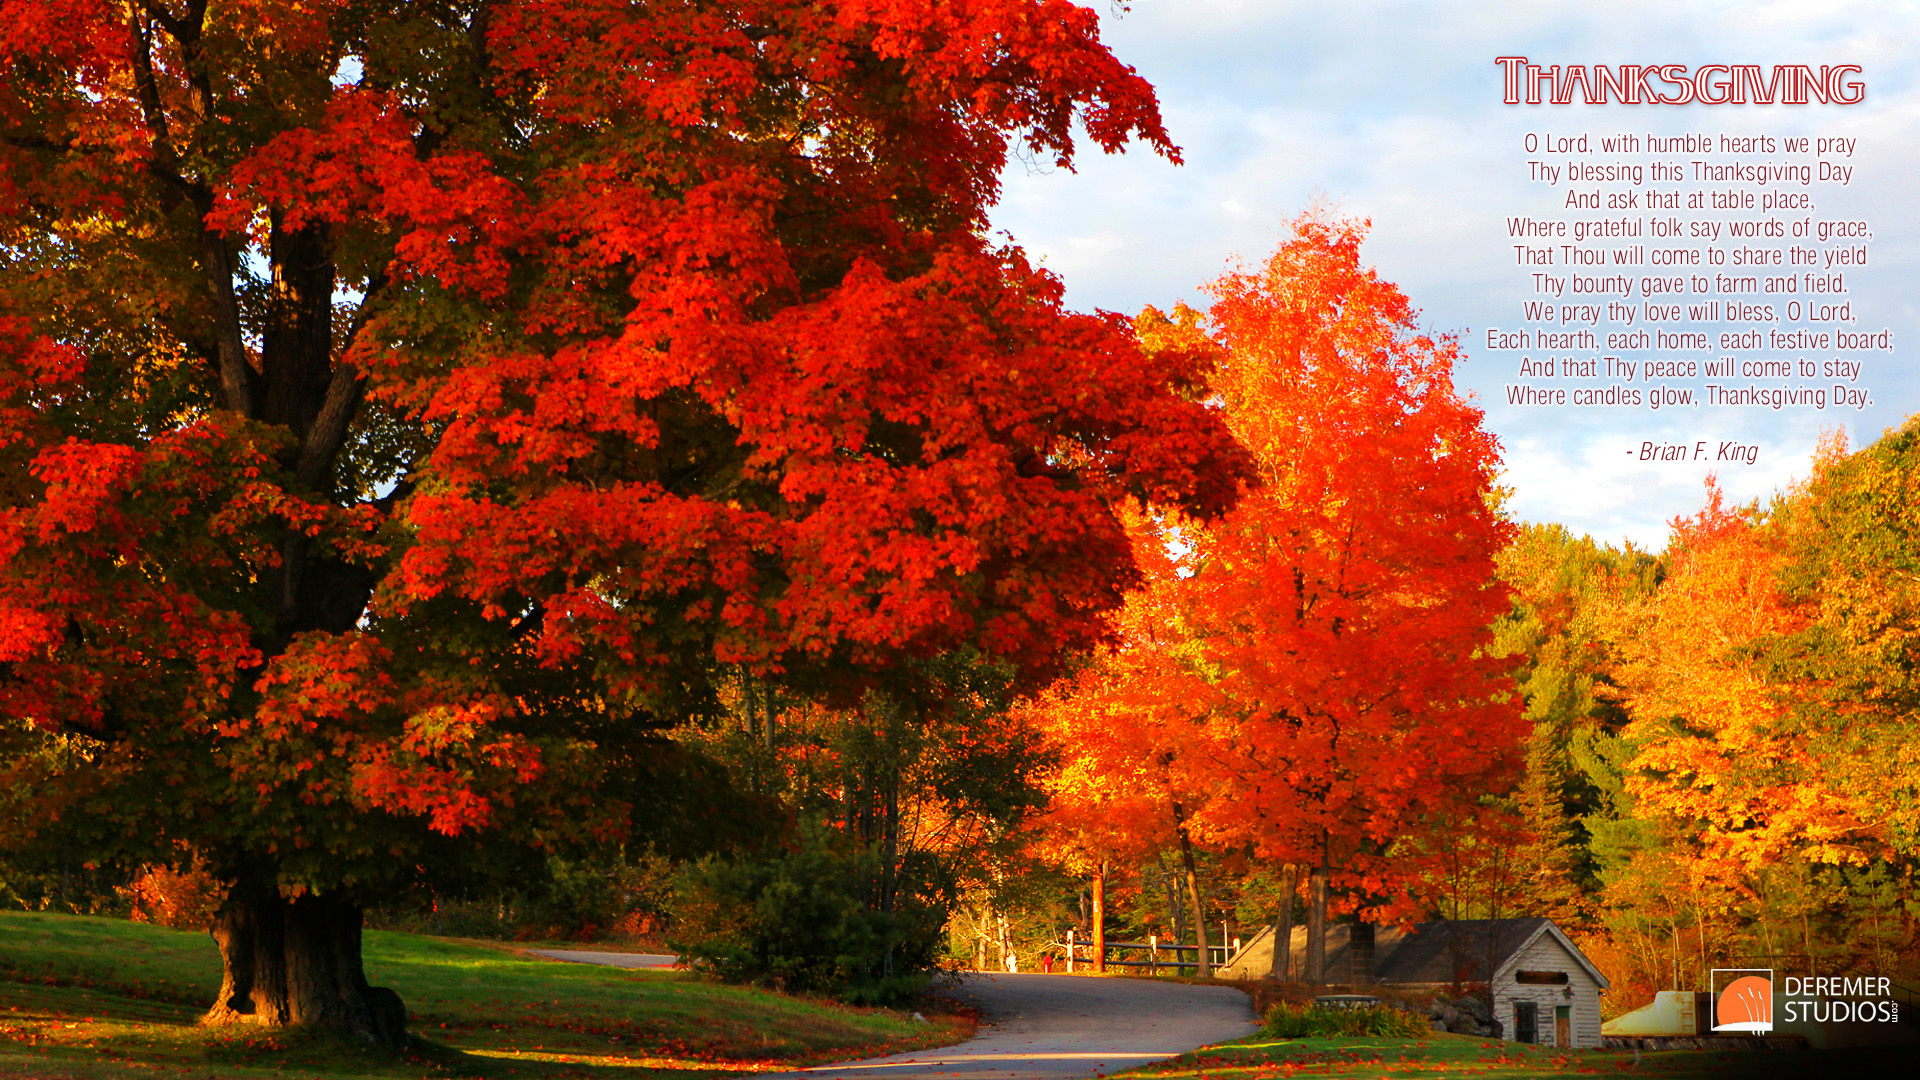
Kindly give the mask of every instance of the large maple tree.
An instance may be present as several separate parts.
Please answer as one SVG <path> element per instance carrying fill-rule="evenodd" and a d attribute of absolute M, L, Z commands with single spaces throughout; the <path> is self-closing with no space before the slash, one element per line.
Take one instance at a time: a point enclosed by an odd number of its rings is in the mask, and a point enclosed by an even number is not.
<path fill-rule="evenodd" d="M 202 858 L 231 888 L 215 924 L 226 977 L 210 1021 L 328 1024 L 389 1041 L 403 1038 L 398 997 L 365 984 L 358 948 L 362 906 L 410 887 L 511 872 L 527 851 L 628 834 L 675 814 L 672 752 L 648 734 L 711 705 L 717 666 L 821 695 L 850 694 L 903 659 L 974 646 L 1036 680 L 1090 641 L 1135 575 L 1113 502 L 1132 497 L 1212 515 L 1233 500 L 1243 459 L 1213 414 L 1192 398 L 1192 357 L 1142 352 L 1122 319 L 1065 312 L 1058 282 L 985 239 L 985 214 L 1012 144 L 1070 163 L 1075 125 L 1108 152 L 1133 139 L 1173 156 L 1149 86 L 1100 46 L 1094 13 L 1057 0 L 636 5 L 616 0 L 254 3 L 243 0 L 6 0 L 0 7 L 0 699 L 10 844 L 123 865 Z"/>
<path fill-rule="evenodd" d="M 1451 376 L 1461 354 L 1452 338 L 1421 333 L 1408 297 L 1359 260 L 1366 224 L 1305 216 L 1266 262 L 1215 281 L 1209 319 L 1227 355 L 1214 381 L 1234 430 L 1253 455 L 1261 487 L 1227 518 L 1194 530 L 1200 559 L 1192 576 L 1194 615 L 1219 688 L 1234 705 L 1213 713 L 1215 752 L 1205 758 L 1217 785 L 1202 822 L 1224 841 L 1249 843 L 1264 856 L 1310 867 L 1307 978 L 1319 979 L 1329 890 L 1337 872 L 1357 909 L 1390 910 L 1414 867 L 1405 837 L 1426 828 L 1469 829 L 1483 794 L 1504 793 L 1516 776 L 1525 724 L 1507 660 L 1493 655 L 1492 624 L 1511 602 L 1493 561 L 1515 531 L 1497 507 L 1498 444 Z"/>
<path fill-rule="evenodd" d="M 1151 754 L 1181 831 L 1287 866 L 1281 932 L 1288 926 L 1295 867 L 1309 869 L 1307 978 L 1319 979 L 1330 888 L 1344 888 L 1355 909 L 1405 912 L 1404 889 L 1419 878 L 1420 846 L 1405 841 L 1425 829 L 1472 829 L 1482 794 L 1505 792 L 1516 775 L 1525 727 L 1507 660 L 1493 655 L 1492 624 L 1511 602 L 1493 561 L 1514 530 L 1497 511 L 1498 446 L 1476 406 L 1454 390 L 1455 342 L 1420 332 L 1408 297 L 1359 261 L 1365 224 L 1307 215 L 1265 263 L 1218 279 L 1209 313 L 1146 311 L 1135 327 L 1155 354 L 1207 356 L 1208 387 L 1256 467 L 1247 495 L 1231 513 L 1209 523 L 1164 515 L 1141 521 L 1165 552 L 1151 586 L 1131 595 L 1120 626 L 1151 626 L 1152 633 L 1125 633 L 1069 694 L 1083 709 L 1127 717 L 1130 739 L 1075 735 L 1069 746 L 1093 756 L 1089 773 L 1119 779 L 1139 755 Z"/>

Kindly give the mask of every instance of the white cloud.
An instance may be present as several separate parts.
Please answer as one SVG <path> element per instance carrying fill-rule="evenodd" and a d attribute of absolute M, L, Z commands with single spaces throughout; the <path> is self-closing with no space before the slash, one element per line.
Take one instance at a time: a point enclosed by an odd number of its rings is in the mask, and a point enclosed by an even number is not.
<path fill-rule="evenodd" d="M 1852 185 L 1816 189 L 1820 217 L 1863 216 L 1874 225 L 1871 266 L 1848 277 L 1864 326 L 1890 326 L 1906 348 L 1920 347 L 1920 208 L 1911 197 L 1911 176 L 1920 175 L 1920 15 L 1911 4 L 1494 3 L 1373 2 L 1335 5 L 1226 0 L 1141 0 L 1102 27 L 1108 44 L 1159 88 L 1167 123 L 1187 162 L 1178 168 L 1146 152 L 1081 158 L 1078 172 L 1009 170 L 994 221 L 1065 279 L 1073 306 L 1132 312 L 1147 304 L 1204 303 L 1198 288 L 1237 258 L 1256 261 L 1278 241 L 1286 221 L 1319 196 L 1374 224 L 1365 255 L 1419 305 L 1430 328 L 1460 333 L 1468 352 L 1458 383 L 1476 394 L 1505 445 L 1513 511 L 1529 520 L 1556 520 L 1601 539 L 1663 544 L 1669 519 L 1698 509 L 1705 463 L 1651 468 L 1626 453 L 1644 441 L 1736 441 L 1761 447 L 1757 464 L 1718 468 L 1722 485 L 1738 500 L 1763 498 L 1804 471 L 1820 427 L 1845 425 L 1861 443 L 1920 408 L 1920 373 L 1896 357 L 1872 361 L 1865 376 L 1877 404 L 1866 411 L 1517 409 L 1503 399 L 1516 357 L 1481 349 L 1473 338 L 1487 327 L 1519 324 L 1519 300 L 1533 297 L 1500 226 L 1507 213 L 1557 211 L 1561 191 L 1527 183 L 1520 140 L 1527 131 L 1760 132 L 1841 135 L 1861 139 Z M 1544 63 L 1860 63 L 1866 68 L 1869 98 L 1863 106 L 1748 109 L 1502 106 L 1494 57 L 1513 53 Z"/>

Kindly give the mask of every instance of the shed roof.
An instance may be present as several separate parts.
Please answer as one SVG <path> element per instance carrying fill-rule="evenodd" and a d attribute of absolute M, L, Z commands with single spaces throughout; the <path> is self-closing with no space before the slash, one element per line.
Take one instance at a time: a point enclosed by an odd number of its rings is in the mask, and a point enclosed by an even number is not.
<path fill-rule="evenodd" d="M 1326 964 L 1330 982 L 1373 981 L 1390 984 L 1442 985 L 1471 982 L 1490 982 L 1518 966 L 1521 955 L 1542 936 L 1549 936 L 1604 989 L 1609 981 L 1547 917 L 1513 919 L 1432 921 L 1403 928 L 1391 925 L 1376 927 L 1370 976 L 1356 976 L 1351 948 L 1352 924 L 1337 924 L 1326 927 Z M 1265 927 L 1218 974 L 1228 978 L 1257 978 L 1266 976 L 1272 962 L 1272 927 Z M 1305 956 L 1305 927 L 1294 926 L 1291 946 L 1296 966 Z"/>
<path fill-rule="evenodd" d="M 1567 937 L 1546 917 L 1484 920 L 1446 920 L 1417 924 L 1405 931 L 1384 927 L 1377 936 L 1374 972 L 1377 981 L 1385 983 L 1432 984 L 1489 981 L 1516 965 L 1521 955 L 1542 935 L 1550 936 L 1604 989 L 1609 982 Z"/>
<path fill-rule="evenodd" d="M 1543 917 L 1513 919 L 1437 921 L 1417 924 L 1405 932 L 1383 927 L 1376 946 L 1375 977 L 1381 982 L 1442 983 L 1457 981 L 1488 981 L 1549 922 Z"/>

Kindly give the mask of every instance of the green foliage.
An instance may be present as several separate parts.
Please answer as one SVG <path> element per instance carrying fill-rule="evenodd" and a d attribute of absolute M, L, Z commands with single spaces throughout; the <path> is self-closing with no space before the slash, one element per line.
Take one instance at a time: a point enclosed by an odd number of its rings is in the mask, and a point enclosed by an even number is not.
<path fill-rule="evenodd" d="M 115 887 L 124 884 L 124 876 L 71 865 L 55 869 L 39 868 L 23 861 L 0 857 L 0 908 L 39 911 L 49 910 L 74 914 L 125 914 L 128 906 L 126 899 Z"/>
<path fill-rule="evenodd" d="M 1282 1002 L 1269 1009 L 1260 1035 L 1273 1038 L 1350 1037 L 1376 1036 L 1391 1037 L 1417 1037 L 1429 1034 L 1432 1029 L 1430 1023 L 1405 1011 L 1387 1006 L 1377 1006 L 1355 1009 L 1336 1009 L 1320 1007 L 1305 1007 Z"/>
<path fill-rule="evenodd" d="M 657 864 L 638 866 L 606 866 L 555 859 L 549 861 L 549 881 L 532 898 L 522 919 L 524 925 L 553 928 L 553 936 L 589 939 L 611 928 L 633 912 L 657 907 L 664 884 L 665 868 Z"/>
<path fill-rule="evenodd" d="M 673 943 L 697 969 L 724 980 L 769 985 L 789 990 L 833 992 L 854 1003 L 896 1002 L 922 986 L 943 942 L 949 891 L 932 859 L 912 858 L 892 873 L 879 851 L 835 830 L 812 826 L 801 829 L 798 844 L 766 854 L 707 859 L 684 870 L 677 884 Z M 892 903 L 883 900 L 891 883 Z"/>
<path fill-rule="evenodd" d="M 607 852 L 596 857 L 571 860 L 551 856 L 542 867 L 532 869 L 521 887 L 486 893 L 435 896 L 430 903 L 370 911 L 369 924 L 385 929 L 503 940 L 574 940 L 628 939 L 658 930 L 666 922 L 676 864 L 651 853 L 629 862 Z"/>
<path fill-rule="evenodd" d="M 684 727 L 675 733 L 700 758 L 723 763 L 740 788 L 785 814 L 784 828 L 764 827 L 760 844 L 734 844 L 730 854 L 691 866 L 682 874 L 673 907 L 672 939 L 704 970 L 720 978 L 836 993 L 851 1001 L 892 1001 L 920 985 L 946 947 L 945 925 L 960 896 L 979 897 L 1028 884 L 1019 855 L 1021 823 L 1045 801 L 1036 781 L 1050 754 L 1031 726 L 1009 708 L 1018 671 L 972 650 L 960 650 L 906 664 L 886 688 L 833 708 L 743 675 L 723 698 L 728 712 L 715 723 Z"/>
<path fill-rule="evenodd" d="M 1920 415 L 1873 444 L 1816 472 L 1801 498 L 1784 500 L 1773 512 L 1792 556 L 1780 582 L 1791 603 L 1810 618 L 1804 629 L 1760 650 L 1780 684 L 1797 684 L 1790 698 L 1788 723 L 1805 733 L 1811 750 L 1830 773 L 1832 786 L 1860 798 L 1891 855 L 1911 868 L 1920 858 L 1920 771 L 1913 767 L 1914 732 L 1920 724 Z"/>
<path fill-rule="evenodd" d="M 1526 747 L 1526 777 L 1513 802 L 1534 839 L 1519 855 L 1531 878 L 1551 884 L 1534 896 L 1555 917 L 1579 922 L 1606 866 L 1597 834 L 1610 829 L 1625 812 L 1622 776 L 1631 751 L 1615 735 L 1627 722 L 1613 674 L 1620 660 L 1612 613 L 1654 592 L 1663 569 L 1657 558 L 1630 545 L 1621 550 L 1573 535 L 1560 525 L 1528 525 L 1499 559 L 1500 576 L 1515 591 L 1513 610 L 1495 626 L 1496 648 L 1515 659 L 1517 683 L 1534 726 Z"/>

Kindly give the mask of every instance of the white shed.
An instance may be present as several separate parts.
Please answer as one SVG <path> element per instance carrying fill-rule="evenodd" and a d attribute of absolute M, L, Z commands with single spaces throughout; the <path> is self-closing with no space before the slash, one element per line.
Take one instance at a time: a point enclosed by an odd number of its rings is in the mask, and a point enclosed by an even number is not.
<path fill-rule="evenodd" d="M 1495 969 L 1490 983 L 1494 1016 L 1501 1022 L 1502 1035 L 1509 1040 L 1570 1047 L 1600 1047 L 1602 1043 L 1599 997 L 1609 984 L 1603 975 L 1550 920 L 1510 920 L 1540 924 Z"/>
<path fill-rule="evenodd" d="M 1434 921 L 1405 928 L 1382 926 L 1357 936 L 1350 924 L 1337 924 L 1327 927 L 1325 983 L 1357 987 L 1369 984 L 1439 988 L 1472 983 L 1488 983 L 1492 997 L 1492 1013 L 1505 1039 L 1559 1046 L 1597 1047 L 1602 1044 L 1599 997 L 1609 981 L 1548 918 Z M 1226 978 L 1263 978 L 1270 972 L 1273 956 L 1272 929 L 1268 928 L 1251 940 L 1218 974 Z M 1295 926 L 1290 944 L 1291 972 L 1302 971 L 1305 958 L 1305 928 Z"/>

